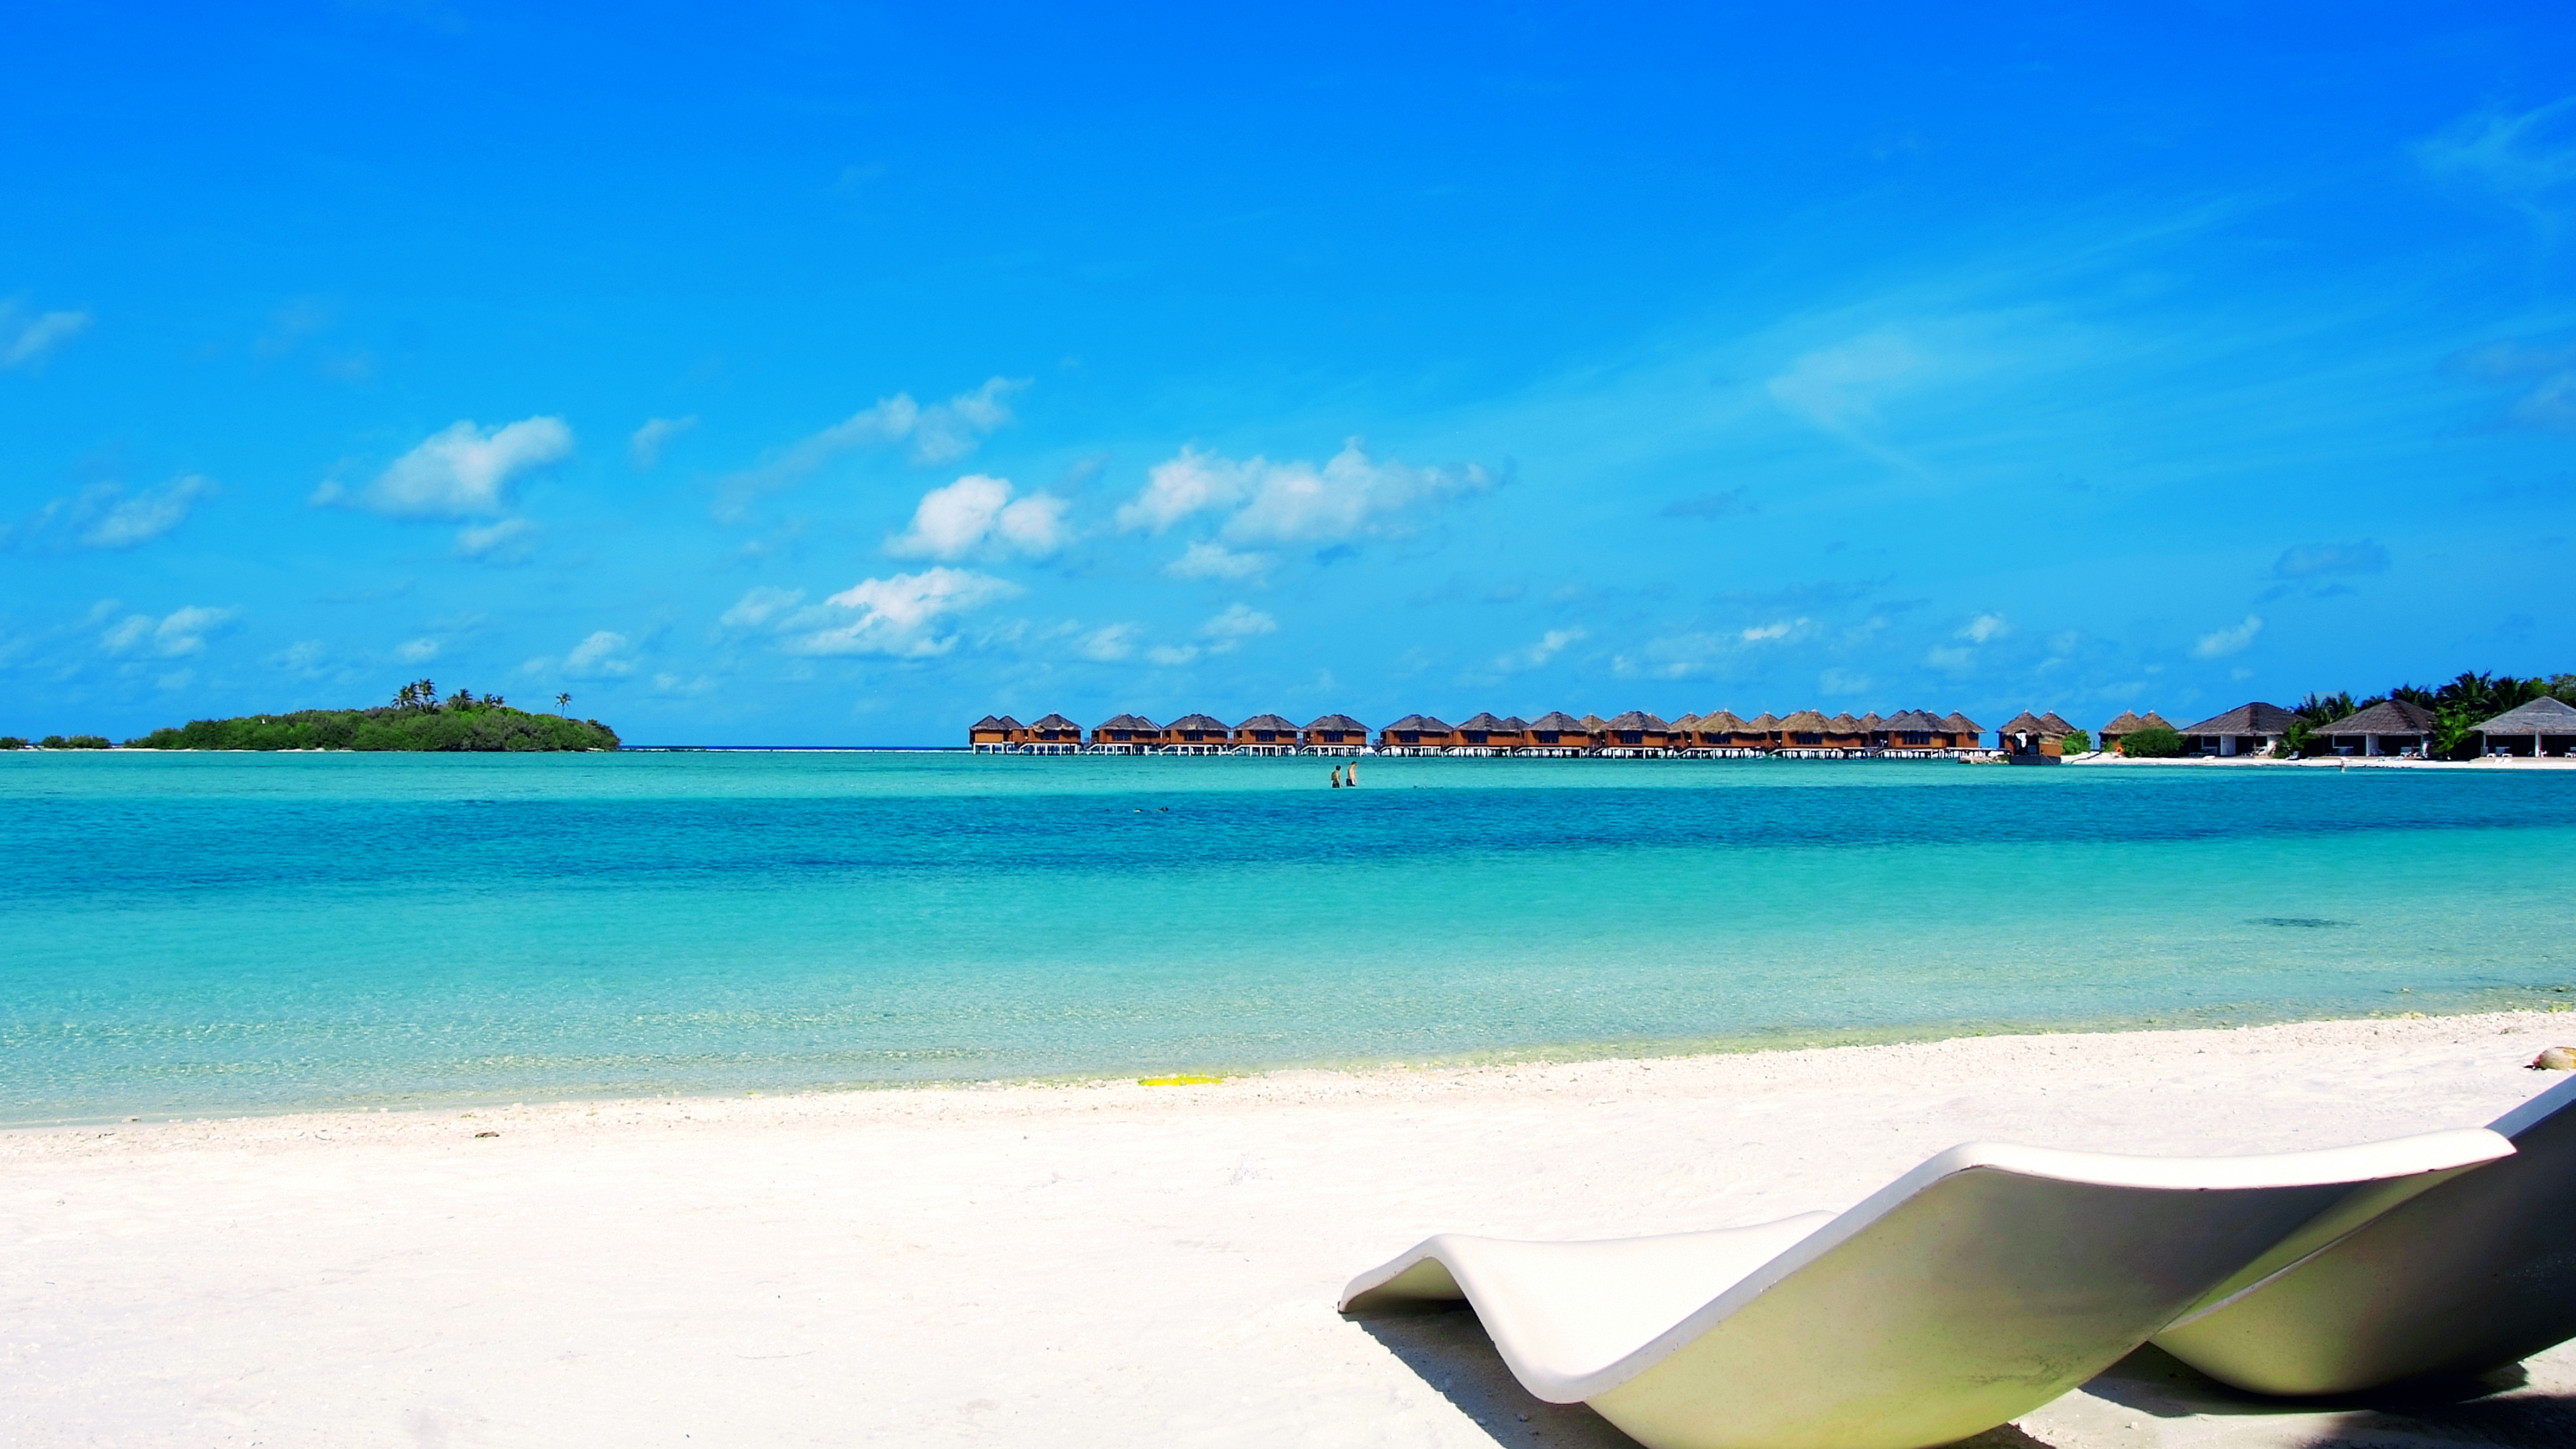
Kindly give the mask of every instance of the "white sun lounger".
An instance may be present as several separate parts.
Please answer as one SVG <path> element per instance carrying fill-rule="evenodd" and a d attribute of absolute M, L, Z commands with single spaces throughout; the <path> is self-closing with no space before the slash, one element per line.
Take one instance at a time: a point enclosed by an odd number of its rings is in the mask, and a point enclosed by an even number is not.
<path fill-rule="evenodd" d="M 2447 1176 L 2513 1151 L 2495 1132 L 2470 1129 L 2316 1152 L 2235 1158 L 2144 1158 L 1972 1143 L 1942 1153 L 1850 1210 L 1725 1231 L 1590 1242 L 1527 1242 L 1439 1235 L 1349 1283 L 1340 1306 L 1358 1313 L 1406 1299 L 1467 1299 L 1520 1384 L 1544 1401 L 1585 1403 L 1652 1449 L 1920 1449 L 1976 1434 L 2047 1402 L 2123 1357 L 2177 1317 L 2301 1257 Z"/>
<path fill-rule="evenodd" d="M 2430 1375 L 2475 1373 L 2510 1363 L 2576 1335 L 2576 1079 L 2552 1087 L 2489 1125 L 2518 1149 L 2513 1157 L 2432 1189 L 2296 1263 L 2162 1331 L 2154 1341 L 2180 1359 L 2229 1384 L 2264 1394 L 2305 1395 L 2348 1392 Z"/>

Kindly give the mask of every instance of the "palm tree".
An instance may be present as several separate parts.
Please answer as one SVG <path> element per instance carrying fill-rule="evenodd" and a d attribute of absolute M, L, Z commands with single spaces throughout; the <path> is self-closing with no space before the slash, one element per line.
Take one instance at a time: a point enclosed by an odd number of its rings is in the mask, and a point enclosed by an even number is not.
<path fill-rule="evenodd" d="M 567 692 L 557 694 L 556 701 L 560 712 L 568 708 L 572 696 Z"/>

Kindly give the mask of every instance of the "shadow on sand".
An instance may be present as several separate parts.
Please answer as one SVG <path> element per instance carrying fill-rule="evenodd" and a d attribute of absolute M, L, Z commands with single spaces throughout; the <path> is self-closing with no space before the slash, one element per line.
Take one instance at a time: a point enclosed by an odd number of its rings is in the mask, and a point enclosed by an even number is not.
<path fill-rule="evenodd" d="M 2271 1398 L 2242 1392 L 2211 1379 L 2153 1345 L 2138 1350 L 2082 1387 L 2084 1395 L 2162 1420 L 2199 1419 L 2195 1443 L 2297 1446 L 2306 1449 L 2348 1445 L 2465 1446 L 2576 1446 L 2576 1395 L 2530 1389 L 2523 1367 L 2515 1365 L 2477 1376 L 2416 1383 L 2356 1394 L 2296 1399 Z"/>

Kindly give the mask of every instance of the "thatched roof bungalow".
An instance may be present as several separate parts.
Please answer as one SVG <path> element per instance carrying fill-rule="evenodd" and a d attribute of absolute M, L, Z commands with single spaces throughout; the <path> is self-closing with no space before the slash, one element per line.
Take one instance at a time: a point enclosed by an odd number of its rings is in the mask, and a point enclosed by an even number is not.
<path fill-rule="evenodd" d="M 1671 723 L 1649 713 L 1631 710 L 1607 721 L 1605 744 L 1607 748 L 1630 749 L 1636 748 L 1659 749 L 1673 747 L 1680 740 Z"/>
<path fill-rule="evenodd" d="M 2309 743 L 2337 753 L 2359 753 L 2366 756 L 2423 754 L 2430 747 L 2436 720 L 2432 711 L 2403 700 L 2382 700 L 2315 729 L 2308 736 Z"/>
<path fill-rule="evenodd" d="M 1887 731 L 1886 719 L 1872 711 L 1861 715 L 1858 721 L 1871 749 L 1885 748 Z"/>
<path fill-rule="evenodd" d="M 1403 717 L 1380 731 L 1379 750 L 1422 750 L 1445 749 L 1458 743 L 1454 727 L 1430 715 L 1414 714 Z"/>
<path fill-rule="evenodd" d="M 2045 717 L 2025 711 L 2011 718 L 2000 730 L 2001 746 L 2008 754 L 2017 757 L 2057 758 L 2063 756 L 2063 739 L 2072 732 L 2071 726 L 2051 725 L 2052 715 Z"/>
<path fill-rule="evenodd" d="M 1123 712 L 1095 726 L 1090 734 L 1093 747 L 1105 747 L 1133 752 L 1160 744 L 1163 728 L 1144 716 Z"/>
<path fill-rule="evenodd" d="M 1581 721 L 1560 711 L 1551 711 L 1528 723 L 1528 737 L 1532 748 L 1588 751 L 1595 742 Z"/>
<path fill-rule="evenodd" d="M 1167 745 L 1198 747 L 1222 747 L 1231 743 L 1229 728 L 1220 720 L 1202 713 L 1191 713 L 1180 717 L 1163 728 L 1163 742 Z"/>
<path fill-rule="evenodd" d="M 1825 747 L 1850 751 L 1866 750 L 1869 746 L 1869 732 L 1859 719 L 1846 712 L 1840 712 L 1828 719 L 1825 734 Z"/>
<path fill-rule="evenodd" d="M 1951 748 L 1962 750 L 1980 749 L 1984 730 L 1982 726 L 1962 713 L 1954 712 L 1939 721 L 1942 729 L 1950 735 Z"/>
<path fill-rule="evenodd" d="M 1780 719 L 1777 727 L 1783 748 L 1793 750 L 1811 750 L 1824 748 L 1828 722 L 1821 713 L 1813 709 L 1802 709 Z"/>
<path fill-rule="evenodd" d="M 1023 742 L 1026 736 L 1026 727 L 1008 715 L 997 716 L 987 715 L 970 726 L 970 746 L 980 750 L 1000 746 L 1014 746 Z"/>
<path fill-rule="evenodd" d="M 1747 722 L 1747 734 L 1750 748 L 1770 750 L 1781 748 L 1783 741 L 1783 721 L 1766 710 Z"/>
<path fill-rule="evenodd" d="M 1721 709 L 1697 717 L 1689 731 L 1690 740 L 1696 747 L 1716 749 L 1750 748 L 1745 738 L 1749 730 L 1746 722 L 1729 710 Z"/>
<path fill-rule="evenodd" d="M 1335 713 L 1321 716 L 1305 725 L 1302 731 L 1302 743 L 1309 747 L 1348 748 L 1365 748 L 1368 737 L 1368 727 L 1348 715 Z"/>
<path fill-rule="evenodd" d="M 1527 744 L 1527 725 L 1516 718 L 1497 717 L 1490 712 L 1481 712 L 1458 724 L 1455 728 L 1460 744 L 1469 748 L 1488 748 L 1506 752 Z"/>
<path fill-rule="evenodd" d="M 2106 751 L 2119 752 L 2121 738 L 2145 729 L 2159 727 L 2173 730 L 2172 724 L 2151 710 L 2142 715 L 2134 711 L 2125 711 L 2103 726 L 2097 736 L 2097 746 Z"/>
<path fill-rule="evenodd" d="M 2228 756 L 2276 753 L 2297 718 L 2291 711 L 2257 700 L 2181 729 L 2188 752 Z"/>
<path fill-rule="evenodd" d="M 1883 724 L 1884 748 L 1897 751 L 1929 751 L 1948 747 L 1948 733 L 1942 721 L 1923 710 L 1909 708 L 1887 718 Z"/>
<path fill-rule="evenodd" d="M 1084 733 L 1079 725 L 1059 713 L 1052 712 L 1032 722 L 1027 728 L 1028 740 L 1033 743 L 1072 746 L 1080 745 Z"/>
<path fill-rule="evenodd" d="M 1264 713 L 1253 716 L 1235 725 L 1232 732 L 1235 744 L 1259 750 L 1293 749 L 1300 743 L 1297 725 L 1285 718 L 1274 714 Z"/>
<path fill-rule="evenodd" d="M 2552 697 L 2542 696 L 2477 725 L 2486 753 L 2545 755 L 2553 749 L 2561 755 L 2576 754 L 2576 709 Z"/>

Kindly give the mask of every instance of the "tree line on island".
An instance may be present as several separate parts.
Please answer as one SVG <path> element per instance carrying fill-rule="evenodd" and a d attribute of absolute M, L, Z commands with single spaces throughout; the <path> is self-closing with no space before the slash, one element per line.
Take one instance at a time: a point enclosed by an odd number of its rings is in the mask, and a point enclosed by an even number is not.
<path fill-rule="evenodd" d="M 502 696 L 459 689 L 442 700 L 433 681 L 424 679 L 403 685 L 389 705 L 358 709 L 317 709 L 194 721 L 124 741 L 126 749 L 271 751 L 324 750 L 444 752 L 613 751 L 621 744 L 613 729 L 595 720 L 576 720 L 565 714 L 532 713 L 508 706 Z M 32 746 L 43 749 L 106 749 L 112 746 L 104 736 L 48 736 Z M 26 738 L 0 736 L 0 749 L 29 749 Z M 554 701 L 559 711 L 568 709 L 572 696 L 560 692 Z"/>

